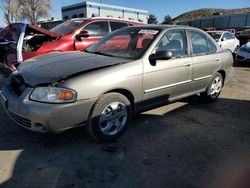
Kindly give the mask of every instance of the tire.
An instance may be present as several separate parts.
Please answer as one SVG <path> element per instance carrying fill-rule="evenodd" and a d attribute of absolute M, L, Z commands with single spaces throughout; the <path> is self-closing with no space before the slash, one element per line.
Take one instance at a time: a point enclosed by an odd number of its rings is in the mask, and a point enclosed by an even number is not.
<path fill-rule="evenodd" d="M 218 71 L 211 80 L 205 92 L 201 93 L 200 95 L 203 101 L 208 102 L 213 102 L 217 100 L 221 92 L 224 82 L 224 80 L 222 76 Z"/>
<path fill-rule="evenodd" d="M 132 115 L 131 105 L 129 101 L 124 95 L 117 93 L 107 93 L 100 97 L 93 106 L 91 111 L 89 115 L 87 129 L 88 133 L 96 140 L 100 142 L 110 142 L 116 140 L 125 130 L 128 123 L 130 122 Z"/>

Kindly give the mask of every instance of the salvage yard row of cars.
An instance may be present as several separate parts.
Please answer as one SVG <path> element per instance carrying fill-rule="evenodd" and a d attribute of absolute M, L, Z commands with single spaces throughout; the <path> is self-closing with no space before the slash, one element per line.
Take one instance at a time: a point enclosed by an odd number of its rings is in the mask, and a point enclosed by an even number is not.
<path fill-rule="evenodd" d="M 112 141 L 123 133 L 132 117 L 136 114 L 156 106 L 197 94 L 205 101 L 213 102 L 217 99 L 226 81 L 230 76 L 232 71 L 233 59 L 232 53 L 228 50 L 223 50 L 209 34 L 199 29 L 186 26 L 143 25 L 140 23 L 121 20 L 96 18 L 94 19 L 75 19 L 64 23 L 49 31 L 29 25 L 16 24 L 0 32 L 1 48 L 1 55 L 5 53 L 5 68 L 14 72 L 7 78 L 0 94 L 0 101 L 10 118 L 23 127 L 36 132 L 61 132 L 74 127 L 84 126 L 92 137 L 99 141 Z M 10 62 L 11 56 L 18 57 Z M 20 64 L 16 62 L 27 59 Z"/>
<path fill-rule="evenodd" d="M 234 55 L 236 58 L 236 62 L 241 63 L 249 63 L 250 61 L 250 27 L 244 27 L 240 30 L 236 32 L 234 29 L 229 29 L 222 31 L 215 30 L 217 29 L 213 27 L 211 28 L 204 28 L 204 30 L 208 32 L 216 41 L 221 48 L 226 50 L 230 50 Z"/>

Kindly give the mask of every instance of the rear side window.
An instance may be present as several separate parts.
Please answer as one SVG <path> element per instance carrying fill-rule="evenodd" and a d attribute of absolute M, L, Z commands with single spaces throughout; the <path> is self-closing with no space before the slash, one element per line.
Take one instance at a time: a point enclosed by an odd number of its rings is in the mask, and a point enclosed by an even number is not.
<path fill-rule="evenodd" d="M 189 31 L 189 32 L 191 40 L 193 52 L 194 55 L 199 54 L 209 53 L 210 52 L 209 47 L 207 40 L 207 36 L 204 34 L 198 31 L 190 30 Z"/>
<path fill-rule="evenodd" d="M 110 22 L 111 30 L 112 31 L 114 31 L 123 27 L 127 27 L 129 25 L 127 23 L 117 22 Z"/>
<path fill-rule="evenodd" d="M 108 22 L 104 21 L 100 22 L 94 22 L 87 25 L 84 29 L 84 30 L 88 31 L 90 36 L 103 36 L 109 33 L 109 29 Z"/>

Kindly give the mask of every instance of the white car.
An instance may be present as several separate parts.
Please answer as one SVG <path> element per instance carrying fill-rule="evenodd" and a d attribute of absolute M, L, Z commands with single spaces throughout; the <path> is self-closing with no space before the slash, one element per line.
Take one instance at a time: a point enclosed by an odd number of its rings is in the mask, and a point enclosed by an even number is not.
<path fill-rule="evenodd" d="M 250 42 L 247 43 L 242 46 L 241 47 L 239 50 L 239 52 L 236 57 L 237 62 L 250 62 Z"/>
<path fill-rule="evenodd" d="M 235 36 L 233 33 L 226 31 L 208 31 L 209 34 L 215 39 L 219 46 L 223 49 L 227 49 L 231 51 L 232 53 L 236 54 L 238 51 L 240 46 L 240 42 Z"/>

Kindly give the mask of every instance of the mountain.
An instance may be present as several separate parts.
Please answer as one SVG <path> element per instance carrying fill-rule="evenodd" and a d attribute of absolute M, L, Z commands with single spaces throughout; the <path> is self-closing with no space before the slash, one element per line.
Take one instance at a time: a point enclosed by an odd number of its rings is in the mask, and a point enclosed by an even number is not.
<path fill-rule="evenodd" d="M 216 15 L 236 14 L 243 13 L 250 13 L 250 7 L 246 8 L 238 9 L 217 9 L 207 8 L 199 9 L 191 11 L 185 13 L 180 15 L 173 19 L 175 22 L 178 21 L 184 21 L 196 19 L 204 18 Z"/>

